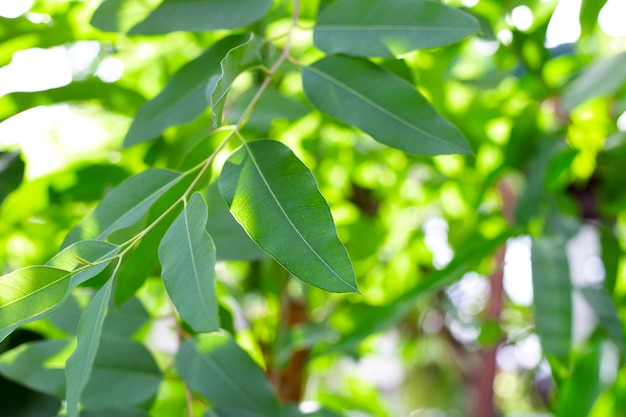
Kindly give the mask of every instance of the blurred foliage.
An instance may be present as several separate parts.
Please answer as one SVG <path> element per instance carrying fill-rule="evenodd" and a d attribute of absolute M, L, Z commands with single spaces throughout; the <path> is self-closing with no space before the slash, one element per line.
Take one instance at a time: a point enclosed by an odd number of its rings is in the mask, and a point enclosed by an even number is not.
<path fill-rule="evenodd" d="M 177 315 L 160 276 L 158 244 L 182 207 L 133 246 L 119 269 L 115 285 L 105 284 L 113 266 L 79 284 L 52 315 L 19 328 L 0 343 L 0 415 L 14 417 L 65 415 L 58 398 L 65 394 L 63 368 L 90 300 L 109 291 L 114 302 L 101 326 L 109 351 L 95 352 L 94 373 L 83 398 L 84 416 L 269 416 L 488 416 L 477 411 L 485 402 L 503 416 L 626 416 L 625 332 L 626 328 L 626 280 L 623 251 L 626 244 L 626 189 L 622 177 L 626 163 L 626 37 L 608 36 L 597 22 L 607 1 L 582 0 L 582 9 L 567 24 L 581 29 L 576 41 L 550 45 L 545 39 L 564 28 L 551 29 L 564 2 L 537 0 L 444 2 L 476 19 L 480 32 L 453 44 L 369 59 L 388 77 L 420 94 L 467 139 L 471 155 L 410 155 L 374 140 L 367 128 L 321 106 L 303 88 L 300 72 L 324 56 L 312 37 L 318 14 L 345 0 L 301 1 L 297 27 L 290 27 L 293 0 L 242 2 L 242 16 L 192 14 L 180 19 L 161 10 L 144 21 L 160 2 L 128 0 L 84 1 L 35 0 L 29 10 L 13 18 L 0 17 L 0 264 L 3 275 L 31 265 L 44 265 L 65 244 L 69 232 L 119 185 L 141 173 L 161 187 L 152 169 L 185 171 L 212 157 L 216 160 L 200 181 L 209 204 L 206 225 L 216 247 L 215 283 L 221 332 L 199 337 L 196 349 L 187 339 L 196 330 Z M 217 189 L 218 173 L 237 143 L 220 144 L 261 88 L 262 94 L 239 134 L 250 142 L 271 137 L 287 146 L 312 172 L 352 262 L 360 293 L 334 294 L 303 284 L 254 244 L 230 214 Z M 290 38 L 289 57 L 262 87 L 276 54 L 265 50 L 257 63 L 234 70 L 224 106 L 224 124 L 218 130 L 205 91 L 226 52 L 248 39 L 249 32 L 274 41 L 279 53 Z M 103 368 L 115 361 L 105 353 L 121 348 L 154 385 L 151 392 L 115 392 Z M 123 243 L 154 221 L 185 191 L 192 178 L 181 175 L 135 223 L 120 228 L 109 240 Z M 255 408 L 233 410 L 238 398 L 220 372 L 234 374 L 235 386 L 248 387 Z M 213 378 L 193 361 L 202 353 L 221 358 Z M 121 201 L 142 189 L 122 186 Z M 279 398 L 263 404 L 263 394 L 273 390 Z M 46 380 L 28 380 L 35 369 Z M 97 402 L 99 388 L 108 403 Z M 362 0 L 358 8 L 378 2 Z M 368 88 L 386 90 L 374 82 Z M 497 367 L 490 376 L 486 364 Z"/>

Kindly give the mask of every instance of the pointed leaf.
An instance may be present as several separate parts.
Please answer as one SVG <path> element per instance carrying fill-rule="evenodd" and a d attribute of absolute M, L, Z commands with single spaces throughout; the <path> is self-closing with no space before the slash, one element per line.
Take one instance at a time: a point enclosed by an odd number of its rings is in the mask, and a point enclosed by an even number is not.
<path fill-rule="evenodd" d="M 180 375 L 190 388 L 196 391 L 210 402 L 215 407 L 237 408 L 245 411 L 256 412 L 265 417 L 274 417 L 279 415 L 278 404 L 274 394 L 263 372 L 259 367 L 237 344 L 231 337 L 223 333 L 213 333 L 200 336 L 194 339 L 188 339 L 182 344 L 176 357 L 176 365 Z"/>
<path fill-rule="evenodd" d="M 164 0 L 146 19 L 131 29 L 130 34 L 159 34 L 177 31 L 197 32 L 204 31 L 211 31 L 221 29 L 233 29 L 245 26 L 261 18 L 268 11 L 272 4 L 272 0 Z"/>
<path fill-rule="evenodd" d="M 113 284 L 114 279 L 109 279 L 109 281 L 98 291 L 85 310 L 79 321 L 77 338 L 78 336 L 77 348 L 67 362 L 66 375 L 67 386 L 66 395 L 67 408 L 69 417 L 77 417 L 79 404 L 81 399 L 82 393 L 91 376 L 93 366 L 100 342 L 104 320 L 111 297 Z"/>
<path fill-rule="evenodd" d="M 168 293 L 182 318 L 197 332 L 207 332 L 219 330 L 219 320 L 217 300 L 215 292 L 214 274 L 215 264 L 215 247 L 210 236 L 206 231 L 207 209 L 205 201 L 199 193 L 194 193 L 189 200 L 182 212 L 172 224 L 161 241 L 158 252 L 160 261 L 162 265 L 162 278 Z"/>
<path fill-rule="evenodd" d="M 217 42 L 210 48 L 192 61 L 183 66 L 169 81 L 163 90 L 155 97 L 144 104 L 139 110 L 125 138 L 124 146 L 128 147 L 157 137 L 168 127 L 184 123 L 194 119 L 207 109 L 206 87 L 211 78 L 220 72 L 220 62 L 229 51 L 239 45 L 248 38 L 243 35 L 234 35 L 223 39 Z"/>
<path fill-rule="evenodd" d="M 365 7 L 360 0 L 339 0 L 324 9 L 317 21 L 314 32 L 314 43 L 320 49 L 329 54 L 344 54 L 368 57 L 391 57 L 415 50 L 447 45 L 461 40 L 469 35 L 478 31 L 478 24 L 472 17 L 458 10 L 430 0 L 370 0 Z"/>
<path fill-rule="evenodd" d="M 220 190 L 230 207 L 231 211 L 253 240 L 265 251 L 295 276 L 308 284 L 333 292 L 358 291 L 352 265 L 344 247 L 338 238 L 328 205 L 319 191 L 313 174 L 293 153 L 289 148 L 277 141 L 263 140 L 246 144 L 230 156 L 223 168 L 219 181 Z"/>
<path fill-rule="evenodd" d="M 68 271 L 72 271 L 80 267 L 86 266 L 79 259 L 89 262 L 96 262 L 111 258 L 119 251 L 119 247 L 102 241 L 81 241 L 67 248 L 59 253 L 48 262 L 46 267 L 52 267 Z M 65 290 L 61 298 L 55 298 L 56 301 L 48 308 L 37 313 L 31 312 L 27 314 L 20 320 L 7 328 L 0 330 L 0 342 L 18 327 L 24 324 L 46 317 L 59 309 L 63 305 L 73 289 L 84 282 L 94 277 L 104 270 L 109 264 L 109 262 L 105 262 L 86 269 L 70 276 L 68 274 L 68 285 L 63 284 L 59 284 L 59 288 L 54 287 L 54 291 L 60 291 L 64 286 Z"/>
<path fill-rule="evenodd" d="M 0 278 L 0 330 L 11 329 L 6 333 L 2 332 L 2 340 L 17 326 L 30 320 L 34 317 L 51 309 L 58 303 L 63 300 L 70 283 L 70 273 L 62 269 L 45 266 L 32 266 L 16 270 Z"/>
<path fill-rule="evenodd" d="M 129 227 L 138 222 L 146 213 L 155 200 L 178 182 L 183 176 L 176 172 L 162 169 L 150 169 L 127 179 L 105 196 L 95 210 L 81 221 L 66 237 L 62 247 L 65 247 L 72 243 L 82 240 L 92 239 L 103 240 L 110 236 L 113 232 Z"/>
<path fill-rule="evenodd" d="M 592 338 L 582 350 L 577 353 L 573 361 L 571 373 L 565 382 L 561 392 L 558 408 L 557 417 L 588 417 L 591 409 L 602 389 L 601 371 L 602 347 L 601 341 L 596 338 Z"/>
<path fill-rule="evenodd" d="M 218 75 L 213 76 L 207 86 L 206 94 L 212 110 L 213 120 L 214 126 L 219 126 L 222 120 L 223 112 L 227 94 L 232 84 L 239 75 L 246 71 L 262 66 L 264 62 L 264 46 L 268 45 L 262 40 L 252 34 L 244 43 L 230 50 L 220 62 L 221 71 Z"/>
<path fill-rule="evenodd" d="M 375 140 L 408 153 L 429 155 L 459 153 L 468 154 L 470 150 L 462 134 L 451 124 L 439 115 L 412 85 L 365 59 L 342 56 L 330 56 L 302 69 L 303 84 L 305 93 L 314 106 L 320 110 L 349 124 L 356 126 L 372 136 Z"/>
<path fill-rule="evenodd" d="M 599 60 L 583 70 L 566 89 L 562 99 L 564 107 L 568 110 L 572 110 L 577 106 L 594 97 L 608 95 L 617 91 L 626 81 L 626 71 L 623 70 L 626 66 L 626 53 L 622 53 L 617 55 Z"/>
<path fill-rule="evenodd" d="M 534 239 L 532 244 L 531 253 L 532 273 L 535 313 L 535 325 L 537 334 L 540 338 L 543 350 L 546 355 L 551 355 L 561 360 L 567 360 L 570 350 L 572 326 L 572 288 L 567 257 L 565 250 L 565 240 L 557 237 L 549 238 Z"/>

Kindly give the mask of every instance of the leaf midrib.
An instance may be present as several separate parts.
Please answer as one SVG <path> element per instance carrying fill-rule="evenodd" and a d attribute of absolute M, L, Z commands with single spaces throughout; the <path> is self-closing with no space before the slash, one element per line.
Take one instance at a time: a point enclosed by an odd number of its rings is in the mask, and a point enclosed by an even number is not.
<path fill-rule="evenodd" d="M 246 143 L 246 147 L 250 156 L 251 160 L 255 167 L 258 173 L 270 194 L 283 215 L 293 229 L 305 244 L 330 272 L 346 285 L 356 291 L 359 291 L 357 289 L 342 278 L 321 256 L 309 243 L 300 232 L 284 209 L 282 205 L 270 186 L 254 156 L 250 149 Z"/>
<path fill-rule="evenodd" d="M 338 86 L 361 100 L 375 109 L 417 132 L 427 137 L 444 144 L 463 151 L 464 154 L 468 151 L 465 148 L 461 147 L 456 144 L 449 142 L 422 129 L 412 124 L 408 121 L 400 117 L 354 89 L 339 80 L 320 70 L 312 66 L 303 68 L 303 71 L 308 70 L 322 78 Z"/>

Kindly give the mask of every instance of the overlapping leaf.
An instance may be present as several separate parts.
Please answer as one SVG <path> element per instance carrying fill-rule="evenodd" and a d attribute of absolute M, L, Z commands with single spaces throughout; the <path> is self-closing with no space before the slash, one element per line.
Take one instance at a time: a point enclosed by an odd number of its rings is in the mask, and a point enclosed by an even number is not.
<path fill-rule="evenodd" d="M 314 177 L 310 171 L 293 153 L 289 148 L 277 141 L 263 140 L 244 145 L 229 157 L 223 168 L 219 181 L 220 190 L 235 217 L 254 241 L 296 277 L 309 284 L 333 292 L 358 291 L 352 266 L 345 249 L 338 238 L 328 205 L 319 191 Z"/>
<path fill-rule="evenodd" d="M 95 210 L 81 221 L 67 236 L 63 244 L 64 247 L 81 240 L 93 239 L 104 240 L 117 231 L 133 225 L 139 221 L 146 213 L 154 202 L 169 189 L 175 185 L 183 176 L 177 172 L 161 169 L 149 169 L 127 179 L 105 196 Z"/>
<path fill-rule="evenodd" d="M 555 237 L 549 238 L 533 239 L 531 253 L 533 288 L 535 312 L 535 326 L 537 334 L 540 338 L 544 354 L 553 356 L 561 360 L 567 360 L 570 350 L 572 326 L 572 288 L 564 239 Z"/>
<path fill-rule="evenodd" d="M 118 32 L 125 32 L 144 19 L 159 2 L 158 0 L 105 0 L 93 14 L 90 24 L 103 31 Z"/>
<path fill-rule="evenodd" d="M 38 315 L 50 310 L 63 300 L 70 284 L 70 274 L 67 270 L 45 266 L 32 266 L 19 269 L 0 278 L 0 331 L 0 339 L 4 339 L 14 328 L 23 323 L 29 321 Z"/>
<path fill-rule="evenodd" d="M 79 321 L 77 334 L 78 340 L 76 349 L 67 362 L 66 373 L 66 398 L 68 414 L 69 417 L 78 417 L 79 404 L 81 400 L 82 393 L 91 376 L 93 366 L 100 342 L 104 321 L 112 293 L 113 279 L 110 279 L 95 295 L 83 313 Z"/>
<path fill-rule="evenodd" d="M 186 31 L 190 32 L 209 31 L 221 29 L 232 29 L 245 26 L 261 18 L 269 9 L 272 4 L 272 0 L 164 0 L 148 17 L 130 30 L 129 34 L 159 34 L 177 31 Z"/>
<path fill-rule="evenodd" d="M 161 241 L 158 252 L 162 268 L 162 278 L 168 293 L 182 318 L 197 332 L 209 332 L 219 329 L 219 320 L 217 300 L 215 292 L 214 274 L 215 262 L 215 247 L 210 235 L 206 232 L 207 210 L 205 201 L 199 193 L 194 193 L 189 200 L 182 212 L 172 224 Z"/>
<path fill-rule="evenodd" d="M 207 86 L 206 92 L 207 98 L 212 110 L 214 126 L 219 126 L 222 120 L 223 112 L 227 94 L 232 84 L 241 73 L 262 66 L 265 61 L 263 48 L 267 45 L 262 39 L 252 35 L 247 41 L 240 45 L 230 50 L 220 62 L 221 72 L 217 75 L 213 76 Z"/>
<path fill-rule="evenodd" d="M 264 417 L 274 417 L 279 415 L 278 404 L 274 394 L 263 372 L 258 366 L 236 343 L 231 337 L 223 333 L 214 333 L 187 340 L 182 344 L 176 357 L 176 366 L 180 375 L 189 386 L 209 401 L 215 407 L 231 408 L 259 414 Z"/>
<path fill-rule="evenodd" d="M 474 18 L 458 10 L 430 0 L 369 0 L 365 3 L 361 0 L 339 0 L 326 7 L 318 18 L 314 33 L 314 42 L 318 48 L 329 54 L 341 53 L 351 55 L 369 57 L 392 57 L 418 49 L 437 47 L 456 42 L 478 31 L 478 24 Z"/>
<path fill-rule="evenodd" d="M 304 91 L 311 102 L 320 110 L 349 124 L 356 126 L 372 136 L 375 140 L 408 153 L 430 155 L 458 153 L 463 155 L 471 152 L 461 133 L 451 124 L 438 114 L 426 100 L 414 87 L 367 60 L 342 56 L 330 56 L 302 69 Z"/>
<path fill-rule="evenodd" d="M 124 146 L 128 147 L 154 138 L 160 135 L 167 127 L 188 122 L 203 113 L 207 108 L 206 88 L 211 78 L 220 72 L 220 62 L 229 51 L 249 39 L 243 35 L 233 35 L 216 42 L 213 46 L 192 61 L 183 66 L 170 80 L 164 89 L 155 97 L 143 105 L 139 110 L 125 138 Z"/>

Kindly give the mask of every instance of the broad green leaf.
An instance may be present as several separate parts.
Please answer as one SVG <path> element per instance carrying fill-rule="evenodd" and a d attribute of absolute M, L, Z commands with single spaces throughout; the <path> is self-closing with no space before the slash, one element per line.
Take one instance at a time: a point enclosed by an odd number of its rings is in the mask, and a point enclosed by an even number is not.
<path fill-rule="evenodd" d="M 183 320 L 189 324 L 196 332 L 207 332 L 219 330 L 219 323 L 218 306 L 215 291 L 215 247 L 210 235 L 206 232 L 207 209 L 205 201 L 199 193 L 194 193 L 189 200 L 182 212 L 172 224 L 161 241 L 158 251 L 159 257 L 162 267 L 162 278 L 168 293 Z"/>
<path fill-rule="evenodd" d="M 600 11 L 608 0 L 582 0 L 581 4 L 579 17 L 581 28 L 581 35 L 586 36 L 592 33 L 596 28 L 598 24 L 598 16 Z"/>
<path fill-rule="evenodd" d="M 214 183 L 207 189 L 207 198 L 209 207 L 209 211 L 206 224 L 206 229 L 213 239 L 216 247 L 216 260 L 253 260 L 262 258 L 266 256 L 250 238 L 242 227 L 234 218 L 219 191 L 218 184 Z"/>
<path fill-rule="evenodd" d="M 237 344 L 231 337 L 224 333 L 213 333 L 186 340 L 181 346 L 176 357 L 176 366 L 180 375 L 190 388 L 197 392 L 209 401 L 214 407 L 237 408 L 243 411 L 255 412 L 265 417 L 274 417 L 279 415 L 278 404 L 274 394 L 263 372 L 258 366 Z"/>
<path fill-rule="evenodd" d="M 24 173 L 25 165 L 20 156 L 20 152 L 0 152 L 0 204 L 5 199 L 7 195 L 17 188 L 21 183 Z"/>
<path fill-rule="evenodd" d="M 338 238 L 328 205 L 319 191 L 313 174 L 293 153 L 288 147 L 276 141 L 263 140 L 245 144 L 230 156 L 224 166 L 219 181 L 219 187 L 233 214 L 253 240 L 265 251 L 296 277 L 309 284 L 333 292 L 358 291 L 353 269 L 346 250 Z"/>
<path fill-rule="evenodd" d="M 264 55 L 269 53 L 263 49 L 269 49 L 268 43 L 252 34 L 244 43 L 230 50 L 220 62 L 221 72 L 213 76 L 207 85 L 206 92 L 207 99 L 211 107 L 214 126 L 222 125 L 223 111 L 227 94 L 232 84 L 239 75 L 246 71 L 263 66 L 265 60 Z"/>
<path fill-rule="evenodd" d="M 430 0 L 368 0 L 365 5 L 363 0 L 339 0 L 324 9 L 318 18 L 314 32 L 314 42 L 317 47 L 328 54 L 344 54 L 368 57 L 394 57 L 414 50 L 442 46 L 456 42 L 478 31 L 478 24 L 474 18 L 458 10 Z"/>
<path fill-rule="evenodd" d="M 161 169 L 150 169 L 131 177 L 124 181 L 117 187 L 107 194 L 93 212 L 83 219 L 66 237 L 62 247 L 65 247 L 77 241 L 91 239 L 104 240 L 116 231 L 126 228 L 135 224 L 144 216 L 154 202 L 170 188 L 180 181 L 183 176 L 177 172 Z"/>
<path fill-rule="evenodd" d="M 206 412 L 203 417 L 264 417 L 266 415 L 252 411 L 243 410 L 239 408 L 214 408 Z M 281 413 L 280 417 L 284 417 Z"/>
<path fill-rule="evenodd" d="M 93 26 L 103 31 L 116 32 L 125 32 L 148 16 L 153 7 L 160 2 L 157 0 L 107 0 L 102 2 L 93 15 L 90 22 Z"/>
<path fill-rule="evenodd" d="M 467 272 L 471 271 L 487 257 L 505 243 L 506 239 L 513 236 L 514 232 L 510 231 L 491 239 L 485 239 L 479 236 L 472 236 L 466 245 L 462 245 L 463 250 L 458 252 L 451 262 L 444 268 L 428 274 L 413 287 L 409 289 L 401 296 L 383 306 L 375 306 L 363 304 L 355 304 L 348 312 L 353 319 L 351 320 L 352 328 L 345 330 L 338 342 L 334 341 L 326 348 L 326 352 L 351 349 L 365 338 L 373 334 L 381 332 L 391 327 L 397 323 L 414 309 L 418 301 L 425 297 L 443 289 L 457 281 Z"/>
<path fill-rule="evenodd" d="M 572 325 L 572 288 L 567 257 L 565 250 L 565 240 L 558 237 L 533 239 L 531 251 L 532 274 L 535 312 L 535 327 L 544 352 L 548 356 L 553 356 L 566 362 L 570 352 Z"/>
<path fill-rule="evenodd" d="M 224 29 L 233 29 L 245 26 L 261 18 L 268 11 L 272 4 L 272 0 L 164 0 L 146 19 L 131 29 L 129 34 L 159 34 L 177 31 L 197 32 Z"/>
<path fill-rule="evenodd" d="M 605 329 L 608 334 L 620 348 L 624 355 L 624 337 L 618 313 L 615 304 L 611 298 L 603 288 L 591 287 L 584 287 L 579 290 L 592 308 L 601 327 Z"/>
<path fill-rule="evenodd" d="M 303 86 L 305 93 L 314 106 L 320 110 L 349 124 L 356 126 L 372 136 L 377 141 L 412 154 L 434 155 L 439 154 L 469 154 L 470 150 L 462 134 L 451 124 L 439 115 L 422 95 L 411 85 L 371 62 L 361 58 L 354 58 L 343 56 L 330 56 L 302 69 Z"/>
<path fill-rule="evenodd" d="M 235 35 L 224 38 L 217 42 L 210 48 L 192 61 L 184 65 L 169 81 L 163 90 L 155 97 L 144 104 L 138 111 L 125 139 L 124 146 L 128 147 L 157 137 L 168 127 L 184 123 L 194 119 L 205 111 L 209 104 L 206 97 L 206 89 L 210 79 L 220 72 L 220 62 L 229 51 L 239 45 L 248 38 L 243 35 Z"/>
<path fill-rule="evenodd" d="M 609 227 L 600 226 L 600 230 L 601 256 L 605 271 L 605 276 L 604 287 L 609 294 L 613 294 L 618 278 L 620 263 L 623 253 L 620 243 L 613 228 Z"/>
<path fill-rule="evenodd" d="M 592 338 L 575 357 L 573 363 L 573 367 L 569 376 L 565 382 L 560 395 L 558 408 L 557 417 L 587 417 L 589 412 L 601 391 L 600 367 L 602 344 L 598 338 Z"/>
<path fill-rule="evenodd" d="M 15 327 L 29 321 L 40 314 L 50 310 L 63 300 L 70 283 L 70 274 L 67 270 L 45 266 L 33 266 L 22 268 L 0 277 L 0 330 L 4 330 L 0 335 L 0 339 L 4 339 Z"/>
<path fill-rule="evenodd" d="M 622 71 L 626 64 L 626 53 L 621 53 L 610 57 L 599 60 L 583 70 L 565 90 L 562 99 L 562 103 L 567 110 L 571 110 L 588 100 L 595 97 L 609 95 L 615 93 L 626 81 L 626 71 Z"/>
<path fill-rule="evenodd" d="M 119 252 L 119 247 L 105 242 L 88 240 L 90 241 L 82 241 L 72 245 L 60 252 L 47 262 L 46 266 L 69 271 L 73 271 L 78 268 L 87 266 L 82 261 L 95 262 L 110 258 Z M 33 315 L 29 314 L 14 324 L 0 331 L 0 342 L 18 327 L 24 324 L 46 317 L 61 308 L 74 288 L 99 274 L 108 266 L 110 262 L 106 262 L 78 272 L 68 277 L 69 284 L 65 288 L 64 294 L 53 303 L 50 308 L 39 312 Z"/>
<path fill-rule="evenodd" d="M 90 378 L 82 397 L 82 404 L 87 409 L 98 409 L 113 406 L 122 408 L 143 404 L 155 396 L 162 378 L 157 364 L 144 346 L 130 339 L 115 336 L 103 335 Z M 65 371 L 66 361 L 75 345 L 72 339 L 48 340 L 26 343 L 0 355 L 0 374 L 34 390 L 50 394 L 61 399 L 65 398 Z"/>
<path fill-rule="evenodd" d="M 111 296 L 114 279 L 112 277 L 95 295 L 81 316 L 78 324 L 77 341 L 76 349 L 67 362 L 66 373 L 67 388 L 66 393 L 67 408 L 69 417 L 77 417 L 83 391 L 91 376 L 94 363 L 99 346 L 104 322 Z"/>

